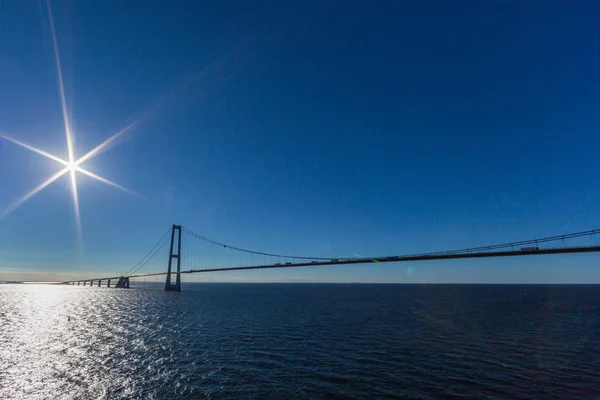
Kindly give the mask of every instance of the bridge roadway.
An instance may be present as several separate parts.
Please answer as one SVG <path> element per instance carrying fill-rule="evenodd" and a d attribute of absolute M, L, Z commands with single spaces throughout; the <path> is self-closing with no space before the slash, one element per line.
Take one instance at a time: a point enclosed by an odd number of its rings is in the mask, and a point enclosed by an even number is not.
<path fill-rule="evenodd" d="M 366 258 L 334 259 L 327 261 L 316 261 L 297 263 L 292 263 L 246 266 L 214 268 L 181 271 L 180 274 L 205 273 L 212 272 L 245 270 L 264 269 L 287 268 L 316 266 L 378 263 L 424 261 L 433 260 L 464 259 L 480 258 L 522 256 L 580 253 L 600 252 L 600 246 L 584 246 L 582 247 L 573 247 L 551 248 L 532 250 L 520 250 L 488 251 L 464 253 L 439 253 L 423 254 L 403 256 L 394 256 L 379 258 Z M 81 282 L 112 280 L 117 280 L 122 277 L 112 277 L 67 281 L 62 282 L 66 284 Z M 167 271 L 158 273 L 138 274 L 125 276 L 129 278 L 135 278 L 166 275 Z"/>

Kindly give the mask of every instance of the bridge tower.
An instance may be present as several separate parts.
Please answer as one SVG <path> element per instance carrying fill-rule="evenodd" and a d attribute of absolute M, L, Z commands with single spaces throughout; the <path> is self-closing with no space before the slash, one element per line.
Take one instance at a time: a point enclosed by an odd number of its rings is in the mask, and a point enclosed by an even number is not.
<path fill-rule="evenodd" d="M 165 287 L 165 291 L 175 291 L 180 292 L 181 290 L 180 272 L 181 262 L 181 225 L 173 225 L 171 238 L 170 251 Z M 172 265 L 173 259 L 177 259 L 177 266 L 176 279 L 175 284 L 172 284 L 171 281 Z M 176 241 L 177 251 L 175 254 L 174 252 L 175 239 Z"/>

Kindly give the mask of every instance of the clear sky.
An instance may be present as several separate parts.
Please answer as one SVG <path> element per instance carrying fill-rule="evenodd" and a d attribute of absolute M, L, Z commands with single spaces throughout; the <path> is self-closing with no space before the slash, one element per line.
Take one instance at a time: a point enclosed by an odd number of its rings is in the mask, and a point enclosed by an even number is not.
<path fill-rule="evenodd" d="M 447 1 L 310 2 L 298 1 L 144 1 L 80 1 L 53 1 L 52 6 L 76 159 L 140 117 L 141 121 L 81 167 L 145 196 L 140 198 L 77 173 L 84 253 L 80 253 L 68 173 L 0 220 L 0 279 L 31 279 L 76 274 L 121 273 L 137 262 L 173 222 L 220 241 L 262 251 L 320 256 L 387 255 L 454 249 L 600 228 L 600 112 L 600 7 L 597 2 Z M 3 1 L 0 17 L 0 132 L 67 160 L 67 148 L 48 12 L 42 0 Z M 416 264 L 408 271 L 403 264 L 214 275 L 205 279 L 340 281 L 514 282 L 600 282 L 599 254 Z M 0 143 L 0 209 L 4 209 L 65 166 L 2 139 Z"/>

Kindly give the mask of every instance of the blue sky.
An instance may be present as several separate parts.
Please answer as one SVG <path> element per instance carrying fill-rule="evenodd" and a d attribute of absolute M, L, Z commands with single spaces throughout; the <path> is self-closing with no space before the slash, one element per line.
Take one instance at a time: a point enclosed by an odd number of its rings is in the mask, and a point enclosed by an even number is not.
<path fill-rule="evenodd" d="M 0 221 L 0 279 L 25 274 L 29 279 L 124 272 L 139 260 L 171 224 L 177 223 L 217 240 L 261 251 L 322 256 L 385 255 L 468 247 L 600 228 L 599 130 L 600 82 L 600 7 L 592 2 L 570 3 L 549 0 L 538 5 L 515 2 L 382 2 L 368 3 L 255 1 L 147 1 L 142 11 L 131 1 L 55 1 L 52 5 L 76 155 L 83 155 L 139 117 L 142 121 L 82 167 L 148 197 L 144 200 L 79 174 L 78 180 L 84 251 L 79 253 L 69 181 L 65 175 Z M 0 22 L 0 132 L 66 159 L 67 153 L 50 26 L 44 2 L 28 0 L 3 4 Z M 584 255 L 419 264 L 408 274 L 404 265 L 389 265 L 224 274 L 197 279 L 242 280 L 493 282 L 600 282 L 597 255 Z M 3 139 L 0 143 L 0 206 L 1 210 L 61 169 L 61 165 Z"/>

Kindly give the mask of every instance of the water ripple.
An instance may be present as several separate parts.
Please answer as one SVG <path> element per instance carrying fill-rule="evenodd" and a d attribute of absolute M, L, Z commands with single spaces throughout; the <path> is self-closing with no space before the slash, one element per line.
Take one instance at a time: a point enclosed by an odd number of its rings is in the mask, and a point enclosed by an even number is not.
<path fill-rule="evenodd" d="M 483 286 L 323 285 L 189 284 L 183 293 L 165 293 L 158 288 L 140 287 L 129 290 L 82 287 L 28 285 L 0 285 L 0 399 L 229 399 L 402 398 L 411 399 L 464 398 L 512 399 L 547 398 L 600 399 L 600 288 L 596 286 Z"/>

